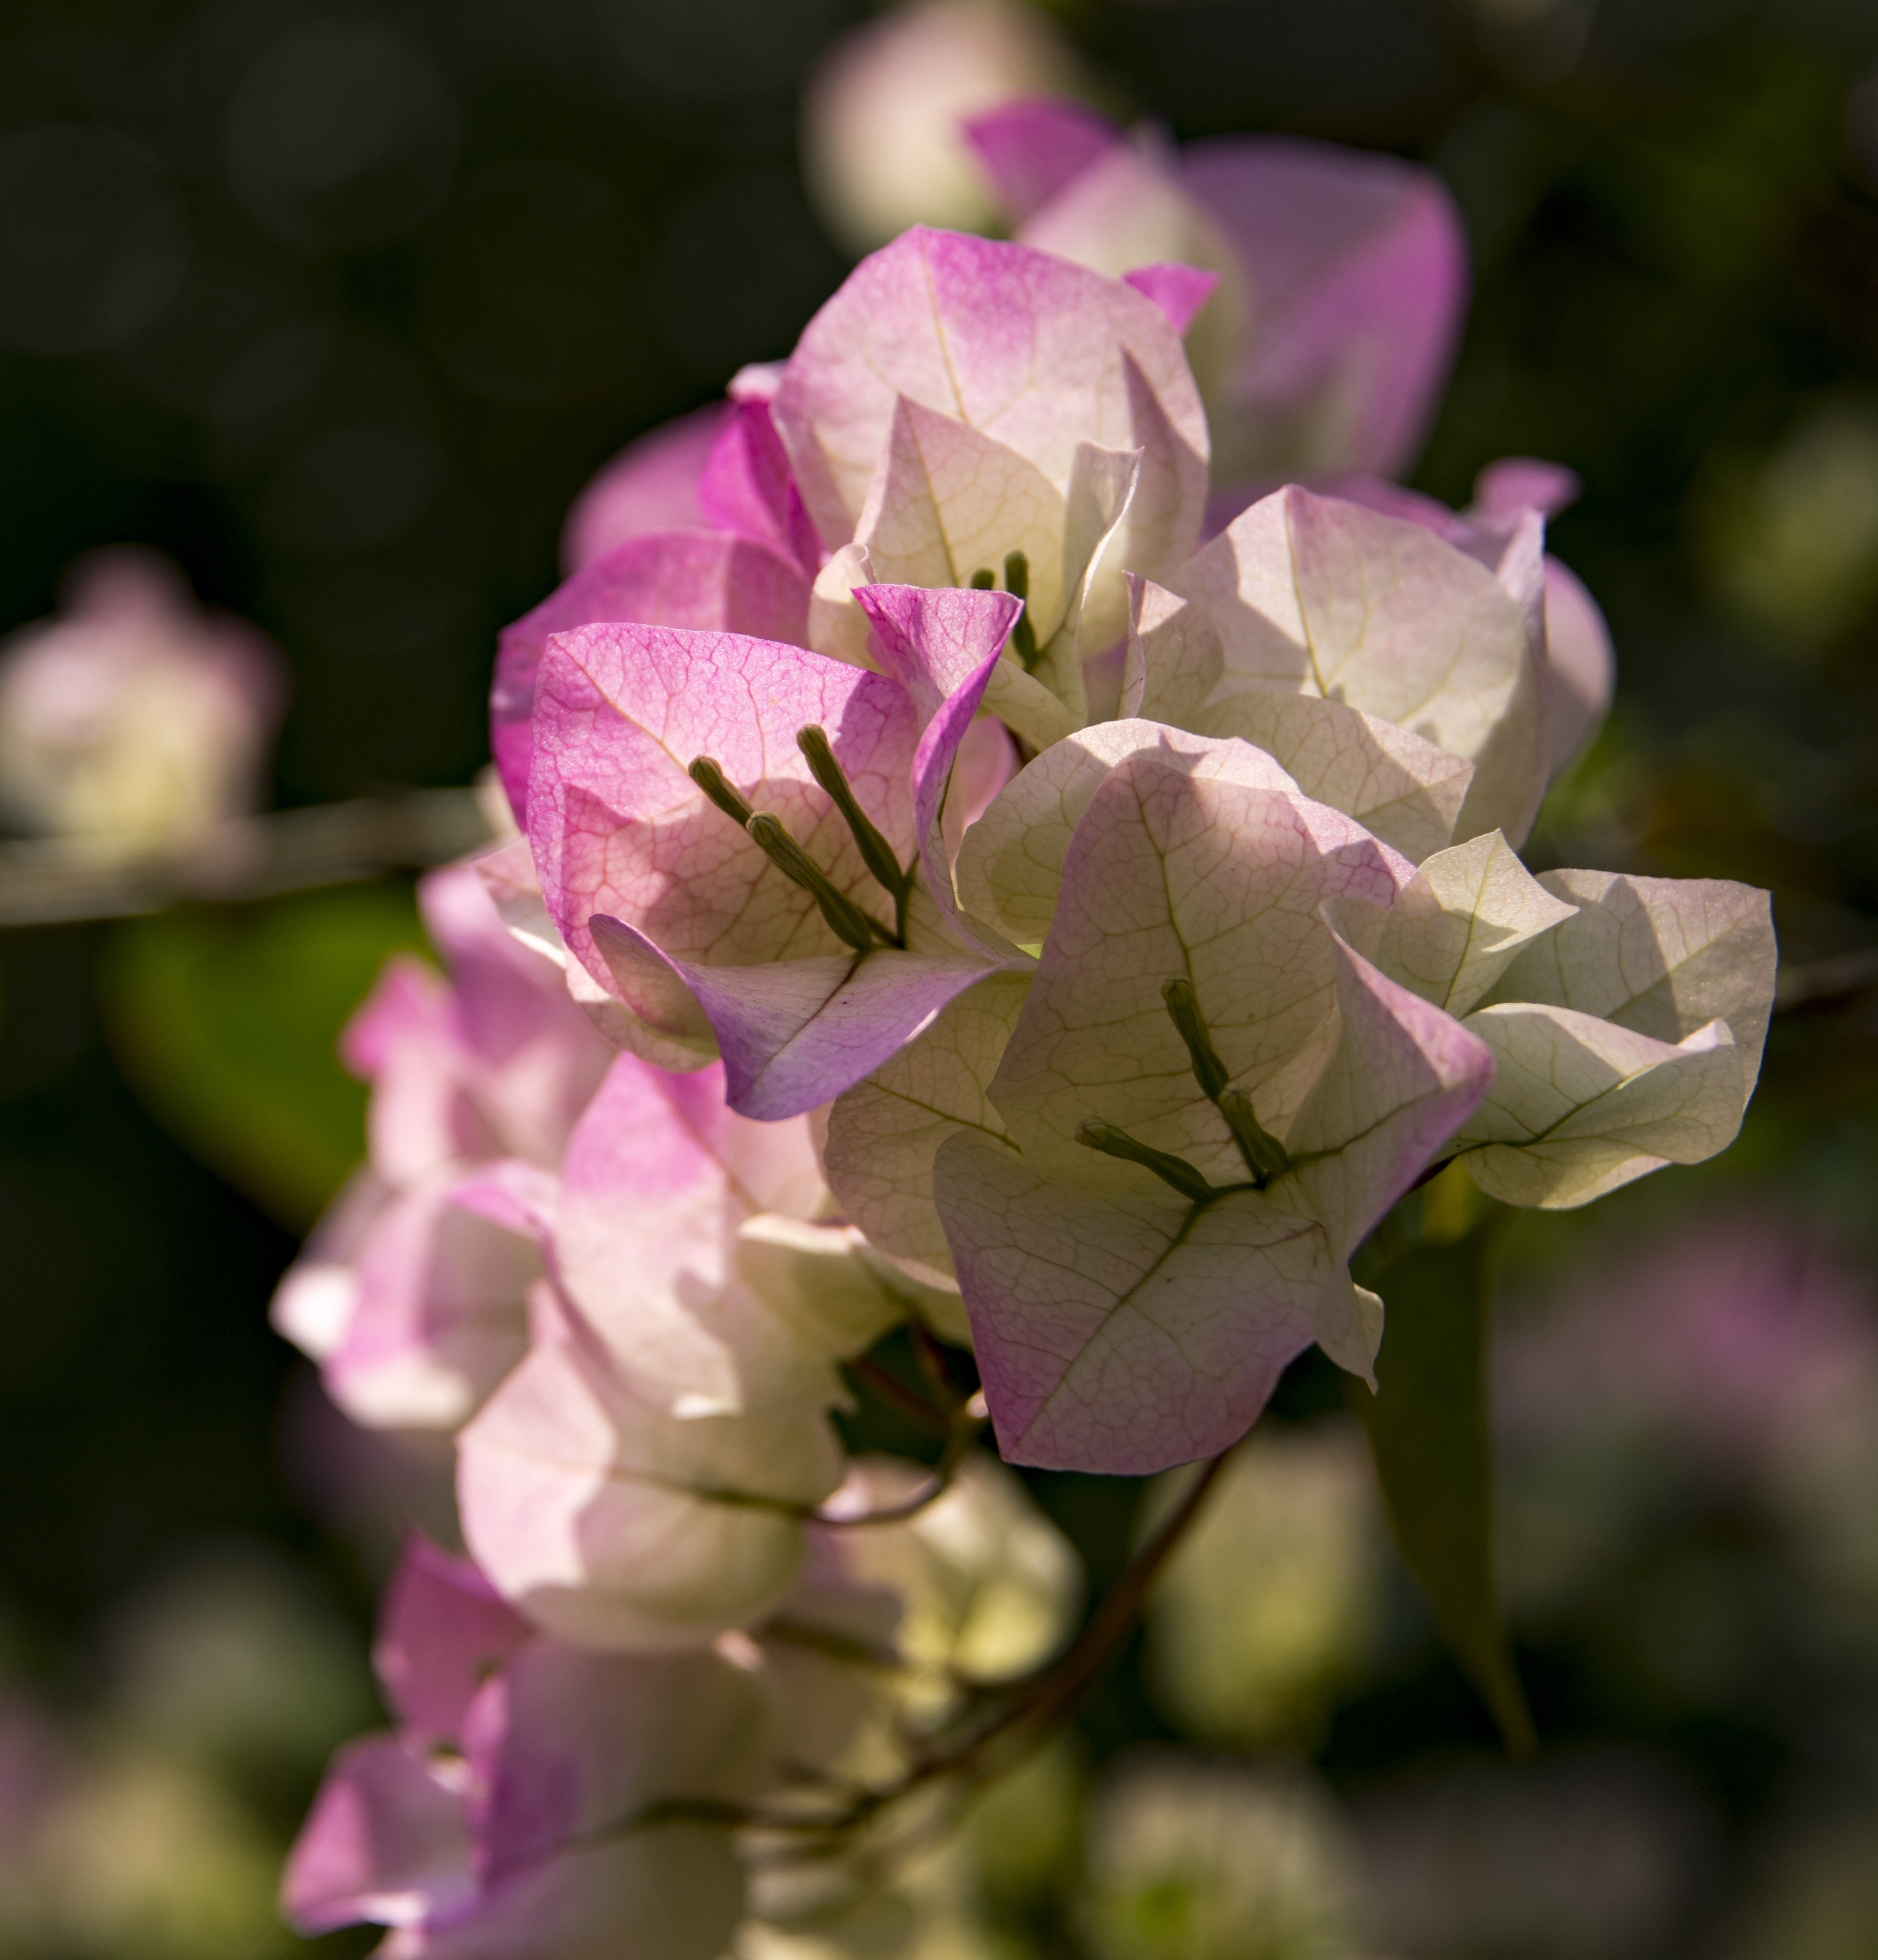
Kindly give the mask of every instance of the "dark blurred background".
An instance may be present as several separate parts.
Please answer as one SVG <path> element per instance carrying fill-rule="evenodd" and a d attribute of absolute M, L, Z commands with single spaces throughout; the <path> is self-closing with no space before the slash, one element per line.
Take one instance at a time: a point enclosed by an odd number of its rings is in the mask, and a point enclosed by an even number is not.
<path fill-rule="evenodd" d="M 1440 171 L 1466 214 L 1477 290 L 1454 384 L 1415 482 L 1458 504 L 1483 463 L 1516 452 L 1569 463 L 1586 489 L 1553 535 L 1610 617 L 1621 691 L 1606 734 L 1547 808 L 1542 860 L 1754 881 L 1775 889 L 1786 1002 L 1742 1142 L 1704 1172 L 1669 1171 L 1579 1218 L 1522 1220 L 1509 1249 L 1507 1327 L 1573 1326 L 1572 1292 L 1646 1318 L 1675 1287 L 1633 1282 L 1735 1229 L 1752 1239 L 1698 1294 L 1757 1273 L 1774 1322 L 1830 1268 L 1827 1373 L 1851 1383 L 1841 1448 L 1795 1499 L 1792 1455 L 1708 1474 L 1656 1403 L 1625 1427 L 1602 1419 L 1584 1341 L 1532 1336 L 1502 1520 L 1521 1658 L 1551 1755 L 1520 1773 L 1495 1770 L 1488 1729 L 1404 1591 L 1382 1614 L 1390 1630 L 1295 1741 L 1354 1802 L 1390 1951 L 1455 1956 L 1726 1954 L 1752 1960 L 1870 1960 L 1878 1944 L 1878 1404 L 1873 1263 L 1878 1118 L 1878 7 L 1863 0 L 1319 0 L 1315 6 L 1065 0 L 1054 9 L 1110 105 L 1192 135 L 1281 128 L 1401 152 Z M 823 46 L 868 10 L 840 0 L 5 1 L 0 7 L 0 630 L 51 612 L 63 568 L 90 546 L 137 540 L 171 555 L 205 600 L 259 621 L 294 675 L 274 791 L 282 806 L 468 779 L 487 758 L 482 707 L 496 630 L 554 584 L 558 526 L 585 479 L 631 435 L 715 395 L 740 363 L 781 356 L 845 268 L 800 188 L 796 92 Z M 389 945 L 418 940 L 407 889 L 396 880 L 302 899 L 0 937 L 0 1954 L 232 1956 L 301 1950 L 268 1920 L 272 1867 L 331 1743 L 374 1718 L 362 1641 L 385 1548 L 309 1469 L 332 1444 L 311 1381 L 265 1322 L 270 1288 L 357 1141 L 363 1099 L 328 1061 L 331 1035 Z M 1083 1724 L 1095 1752 L 1176 1726 L 1131 1672 Z M 8 1821 L 49 1778 L 68 1793 L 55 1848 L 9 1865 Z M 307 1179 L 266 1171 L 274 1085 L 304 1114 Z M 1071 1533 L 1114 1528 L 1116 1499 L 1046 1492 Z M 1662 1337 L 1664 1379 L 1682 1382 L 1701 1333 Z M 1048 1946 L 1068 1921 L 1031 1901 L 1011 1910 Z"/>

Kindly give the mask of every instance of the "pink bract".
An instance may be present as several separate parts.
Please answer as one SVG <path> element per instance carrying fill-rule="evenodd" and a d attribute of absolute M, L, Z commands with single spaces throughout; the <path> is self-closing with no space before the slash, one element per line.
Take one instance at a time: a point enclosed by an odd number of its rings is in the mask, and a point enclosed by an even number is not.
<path fill-rule="evenodd" d="M 571 507 L 561 538 L 562 567 L 569 576 L 628 540 L 647 533 L 704 526 L 706 523 L 697 487 L 707 459 L 731 409 L 725 403 L 715 403 L 657 427 L 628 446 L 590 480 Z"/>
<path fill-rule="evenodd" d="M 901 397 L 969 424 L 1033 462 L 1060 490 L 1066 490 L 1079 442 L 1121 450 L 1142 446 L 1148 420 L 1171 433 L 1151 447 L 1142 495 L 1143 508 L 1168 512 L 1169 553 L 1181 556 L 1196 535 L 1205 494 L 1206 421 L 1177 336 L 1159 306 L 1127 287 L 1044 252 L 918 226 L 863 262 L 804 330 L 773 406 L 809 512 L 830 549 L 851 539 Z"/>
<path fill-rule="evenodd" d="M 730 1107 L 749 1116 L 780 1119 L 825 1102 L 885 1060 L 997 956 L 959 920 L 939 820 L 946 784 L 1016 608 L 1008 594 L 869 587 L 906 684 L 791 647 L 730 636 L 623 626 L 588 628 L 553 642 L 538 689 L 530 832 L 548 910 L 577 957 L 647 1029 L 639 1052 L 663 1063 L 678 1059 L 665 1044 L 703 1025 L 725 1061 Z M 754 809 L 772 811 L 840 894 L 863 908 L 895 912 L 794 739 L 809 725 L 822 728 L 857 799 L 902 867 L 917 850 L 941 924 L 902 945 L 843 951 L 810 894 L 785 879 L 742 828 L 710 801 L 687 772 L 690 762 L 708 757 Z"/>
<path fill-rule="evenodd" d="M 1137 138 L 1137 167 L 1172 211 L 1185 202 L 1188 229 L 1209 230 L 1236 271 L 1236 302 L 1246 313 L 1207 387 L 1217 468 L 1228 478 L 1274 471 L 1359 469 L 1391 475 L 1411 463 L 1425 434 L 1456 347 L 1469 284 L 1465 237 L 1453 202 L 1434 174 L 1393 158 L 1294 138 L 1272 136 L 1206 139 L 1169 156 Z M 1078 198 L 1132 141 L 1079 105 L 1028 101 L 971 120 L 966 132 L 1025 237 L 1093 265 L 1113 259 L 1115 216 L 1105 201 Z"/>

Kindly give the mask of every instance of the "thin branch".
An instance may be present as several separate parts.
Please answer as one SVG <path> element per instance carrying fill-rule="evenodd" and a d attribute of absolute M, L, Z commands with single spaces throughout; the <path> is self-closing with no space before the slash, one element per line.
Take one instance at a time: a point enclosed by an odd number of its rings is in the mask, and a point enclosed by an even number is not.
<path fill-rule="evenodd" d="M 946 1445 L 926 1484 L 910 1498 L 861 1514 L 846 1514 L 818 1509 L 808 1514 L 811 1522 L 829 1528 L 845 1529 L 902 1522 L 928 1508 L 950 1489 L 963 1460 L 975 1443 L 984 1419 L 967 1405 L 954 1415 L 947 1436 Z"/>
<path fill-rule="evenodd" d="M 905 1418 L 936 1435 L 949 1437 L 953 1426 L 951 1415 L 936 1407 L 904 1384 L 873 1360 L 864 1356 L 843 1363 L 848 1372 Z"/>
<path fill-rule="evenodd" d="M 0 926 L 19 926 L 147 915 L 188 901 L 235 902 L 370 879 L 389 870 L 423 868 L 452 860 L 489 842 L 491 833 L 475 792 L 467 788 L 416 791 L 269 813 L 224 823 L 182 852 L 135 855 L 79 839 L 0 842 Z"/>
<path fill-rule="evenodd" d="M 917 1758 L 890 1785 L 857 1790 L 842 1803 L 816 1811 L 781 1808 L 774 1801 L 734 1805 L 715 1800 L 673 1799 L 653 1806 L 626 1822 L 581 1840 L 581 1844 L 663 1822 L 687 1821 L 769 1833 L 799 1840 L 792 1856 L 823 1857 L 843 1848 L 840 1841 L 918 1791 L 951 1777 L 965 1789 L 990 1779 L 1040 1745 L 1066 1719 L 1115 1658 L 1169 1558 L 1195 1520 L 1231 1454 L 1230 1449 L 1207 1462 L 1166 1524 L 1136 1556 L 1065 1655 L 1019 1682 L 980 1690 L 980 1710 L 966 1712 L 948 1739 Z M 986 1701 L 1003 1703 L 986 1719 L 972 1721 Z"/>

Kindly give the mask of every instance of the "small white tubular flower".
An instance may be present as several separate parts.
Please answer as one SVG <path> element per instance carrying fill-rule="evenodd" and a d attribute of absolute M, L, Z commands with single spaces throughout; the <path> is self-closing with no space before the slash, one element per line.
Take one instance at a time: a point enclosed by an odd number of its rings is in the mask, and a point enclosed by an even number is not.
<path fill-rule="evenodd" d="M 268 751 L 284 703 L 285 681 L 280 655 L 257 630 L 230 617 L 199 611 L 173 567 L 154 553 L 127 549 L 99 553 L 78 566 L 60 617 L 22 629 L 0 652 L 0 799 L 15 820 L 41 832 L 132 853 L 183 849 L 223 821 L 249 812 L 258 802 Z"/>
<path fill-rule="evenodd" d="M 965 117 L 1023 97 L 1074 90 L 1078 67 L 1067 40 L 1039 9 L 1010 0 L 927 0 L 927 4 L 899 7 L 838 41 L 807 89 L 802 127 L 808 188 L 823 218 L 840 239 L 857 253 L 879 246 L 916 223 L 968 230 L 986 229 L 995 215 L 995 202 L 961 127 Z"/>

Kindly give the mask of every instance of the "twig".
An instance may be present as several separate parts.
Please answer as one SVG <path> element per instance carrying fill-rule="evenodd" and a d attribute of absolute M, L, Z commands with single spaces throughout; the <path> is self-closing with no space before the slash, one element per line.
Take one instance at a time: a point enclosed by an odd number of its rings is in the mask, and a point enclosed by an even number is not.
<path fill-rule="evenodd" d="M 841 1849 L 840 1840 L 918 1791 L 950 1776 L 968 1789 L 994 1776 L 1036 1748 L 1060 1725 L 1112 1662 L 1168 1559 L 1192 1524 L 1231 1454 L 1230 1449 L 1207 1462 L 1167 1523 L 1136 1556 L 1065 1655 L 1018 1683 L 981 1690 L 981 1697 L 1005 1703 L 986 1721 L 961 1718 L 950 1740 L 917 1758 L 888 1786 L 860 1789 L 841 1803 L 817 1814 L 780 1808 L 773 1803 L 735 1804 L 714 1800 L 674 1799 L 653 1806 L 625 1822 L 579 1841 L 584 1844 L 657 1823 L 686 1821 L 767 1832 L 801 1840 L 792 1855 L 818 1858 Z"/>
<path fill-rule="evenodd" d="M 860 1514 L 845 1514 L 818 1508 L 808 1514 L 811 1522 L 829 1528 L 848 1529 L 905 1521 L 927 1508 L 950 1488 L 959 1469 L 978 1437 L 984 1417 L 967 1405 L 957 1412 L 949 1426 L 945 1447 L 926 1484 L 913 1497 Z"/>
<path fill-rule="evenodd" d="M 845 1362 L 846 1371 L 905 1418 L 938 1436 L 950 1437 L 953 1425 L 951 1415 L 937 1408 L 870 1358 L 862 1357 Z"/>
<path fill-rule="evenodd" d="M 282 811 L 225 822 L 181 852 L 136 855 L 72 839 L 0 843 L 0 926 L 44 924 L 146 915 L 185 901 L 235 902 L 368 879 L 392 869 L 420 868 L 449 861 L 490 842 L 490 832 L 474 791 L 467 788 L 415 791 Z"/>

